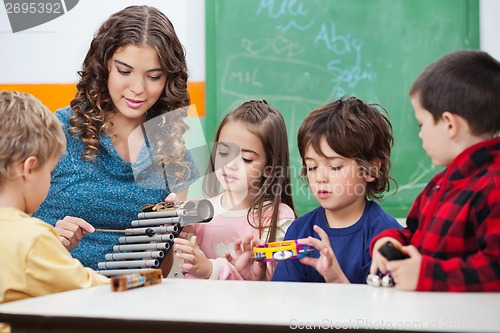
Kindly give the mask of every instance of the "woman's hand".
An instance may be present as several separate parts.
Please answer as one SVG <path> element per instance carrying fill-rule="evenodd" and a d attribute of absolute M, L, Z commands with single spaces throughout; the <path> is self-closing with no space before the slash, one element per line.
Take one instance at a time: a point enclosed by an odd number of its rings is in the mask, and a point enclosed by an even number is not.
<path fill-rule="evenodd" d="M 169 194 L 164 200 L 164 201 L 168 203 L 169 202 L 176 202 L 178 201 L 177 194 L 172 192 L 172 193 Z"/>
<path fill-rule="evenodd" d="M 92 233 L 96 230 L 91 224 L 80 218 L 67 216 L 62 219 L 56 222 L 55 228 L 59 235 L 62 243 L 68 251 L 76 247 L 84 236 L 88 233 Z"/>
<path fill-rule="evenodd" d="M 187 200 L 187 196 L 189 188 L 187 188 L 177 193 L 172 192 L 163 200 L 166 202 L 174 202 L 183 201 Z"/>

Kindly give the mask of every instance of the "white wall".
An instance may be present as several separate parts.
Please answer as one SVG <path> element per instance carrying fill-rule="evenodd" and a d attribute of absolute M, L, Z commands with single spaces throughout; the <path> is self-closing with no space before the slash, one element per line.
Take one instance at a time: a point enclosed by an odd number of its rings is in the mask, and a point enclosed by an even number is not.
<path fill-rule="evenodd" d="M 500 0 L 480 0 L 480 49 L 489 53 L 498 60 L 500 60 Z"/>
<path fill-rule="evenodd" d="M 94 34 L 103 21 L 112 14 L 132 4 L 146 4 L 156 7 L 164 12 L 172 22 L 182 43 L 186 49 L 188 69 L 191 81 L 205 81 L 205 29 L 204 0 L 145 0 L 141 1 L 125 0 L 80 0 L 76 6 L 65 14 L 47 23 L 21 32 L 12 33 L 5 8 L 1 5 L 0 12 L 0 84 L 53 83 L 69 83 L 76 82 L 78 78 L 76 73 L 80 68 Z"/>

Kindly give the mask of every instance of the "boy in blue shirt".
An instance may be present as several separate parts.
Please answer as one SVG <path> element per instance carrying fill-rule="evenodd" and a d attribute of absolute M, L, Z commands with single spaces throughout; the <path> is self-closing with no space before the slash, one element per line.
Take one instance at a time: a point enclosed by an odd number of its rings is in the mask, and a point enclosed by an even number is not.
<path fill-rule="evenodd" d="M 390 153 L 393 142 L 392 127 L 388 119 L 373 105 L 369 105 L 354 97 L 341 99 L 312 111 L 305 119 L 298 132 L 299 151 L 303 161 L 302 176 L 306 176 L 312 193 L 319 203 L 319 207 L 295 220 L 286 232 L 285 240 L 299 239 L 299 243 L 315 247 L 318 251 L 299 260 L 287 260 L 279 262 L 273 276 L 273 281 L 354 283 L 365 283 L 371 265 L 370 242 L 373 236 L 386 229 L 401 227 L 395 219 L 384 212 L 378 204 L 370 199 L 380 199 L 389 186 Z"/>

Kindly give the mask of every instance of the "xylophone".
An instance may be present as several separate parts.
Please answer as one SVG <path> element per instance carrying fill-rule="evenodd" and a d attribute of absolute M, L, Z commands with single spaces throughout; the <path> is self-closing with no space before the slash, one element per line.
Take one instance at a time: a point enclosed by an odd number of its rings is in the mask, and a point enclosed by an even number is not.
<path fill-rule="evenodd" d="M 165 258 L 173 243 L 174 238 L 179 235 L 183 227 L 189 224 L 208 222 L 212 220 L 214 212 L 213 204 L 208 200 L 202 199 L 198 200 L 151 204 L 143 207 L 136 220 L 131 221 L 131 228 L 123 230 L 124 236 L 118 238 L 118 244 L 113 246 L 113 252 L 105 255 L 105 261 L 98 263 L 98 273 L 107 276 L 111 276 L 144 272 L 159 268 Z"/>

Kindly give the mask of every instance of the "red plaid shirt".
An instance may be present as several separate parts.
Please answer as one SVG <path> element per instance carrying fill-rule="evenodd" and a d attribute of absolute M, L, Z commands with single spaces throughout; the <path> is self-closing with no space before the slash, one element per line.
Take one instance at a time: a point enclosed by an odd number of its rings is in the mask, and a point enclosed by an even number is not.
<path fill-rule="evenodd" d="M 410 244 L 415 246 L 422 255 L 422 260 L 417 290 L 426 291 L 500 291 L 500 136 L 470 147 L 454 159 L 447 169 L 436 175 L 417 197 L 407 218 L 407 227 L 401 230 L 390 229 L 379 234 L 372 240 L 371 247 L 378 238 L 387 236 L 395 238 L 404 245 Z"/>

